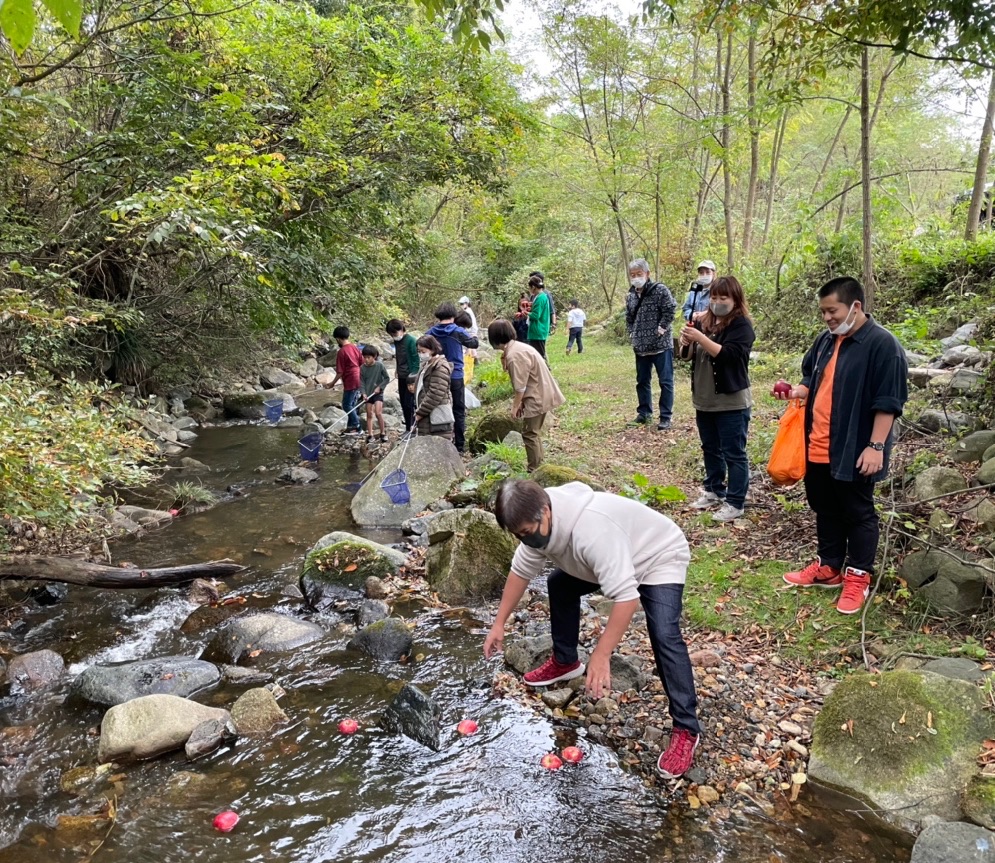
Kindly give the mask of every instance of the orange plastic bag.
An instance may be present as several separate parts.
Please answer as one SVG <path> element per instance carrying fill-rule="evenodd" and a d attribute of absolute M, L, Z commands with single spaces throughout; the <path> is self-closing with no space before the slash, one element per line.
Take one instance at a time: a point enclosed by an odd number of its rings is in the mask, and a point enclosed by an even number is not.
<path fill-rule="evenodd" d="M 767 468 L 767 472 L 776 485 L 792 485 L 804 478 L 806 458 L 804 432 L 805 410 L 800 400 L 794 400 L 789 403 L 780 420 L 779 430 L 774 440 Z"/>

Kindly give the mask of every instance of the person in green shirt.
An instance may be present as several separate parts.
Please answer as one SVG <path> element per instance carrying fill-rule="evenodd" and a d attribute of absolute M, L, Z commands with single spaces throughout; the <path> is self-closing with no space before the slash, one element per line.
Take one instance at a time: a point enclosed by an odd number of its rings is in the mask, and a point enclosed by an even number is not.
<path fill-rule="evenodd" d="M 546 341 L 550 334 L 551 310 L 549 296 L 544 290 L 544 279 L 541 273 L 535 272 L 530 276 L 529 283 L 531 294 L 531 309 L 529 313 L 529 324 L 526 342 L 545 359 L 546 355 Z"/>
<path fill-rule="evenodd" d="M 398 383 L 398 390 L 406 431 L 410 431 L 414 424 L 415 403 L 414 384 L 420 369 L 420 365 L 415 338 L 406 332 L 406 326 L 399 319 L 392 319 L 386 323 L 386 331 L 394 342 L 396 367 L 396 379 Z"/>

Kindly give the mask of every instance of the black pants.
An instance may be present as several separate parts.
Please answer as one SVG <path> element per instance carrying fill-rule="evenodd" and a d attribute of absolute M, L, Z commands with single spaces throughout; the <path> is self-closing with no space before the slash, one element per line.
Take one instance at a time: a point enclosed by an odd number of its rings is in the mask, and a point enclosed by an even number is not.
<path fill-rule="evenodd" d="M 577 345 L 577 352 L 582 354 L 583 350 L 582 341 L 583 327 L 571 327 L 569 330 L 567 347 L 567 351 L 570 351 L 575 341 Z"/>
<path fill-rule="evenodd" d="M 873 573 L 879 537 L 879 519 L 874 507 L 874 483 L 869 480 L 839 481 L 831 476 L 829 464 L 807 462 L 806 467 L 805 484 L 808 503 L 816 515 L 819 558 L 823 564 L 842 570 L 845 565 Z"/>
<path fill-rule="evenodd" d="M 405 381 L 399 379 L 398 383 L 399 399 L 401 406 L 406 431 L 410 431 L 414 424 L 415 400 L 415 395 L 409 391 Z"/>
<path fill-rule="evenodd" d="M 462 454 L 465 450 L 465 418 L 466 414 L 465 403 L 465 386 L 463 378 L 450 380 L 450 386 L 454 419 L 454 443 L 457 450 Z"/>
<path fill-rule="evenodd" d="M 528 339 L 527 344 L 534 348 L 545 360 L 546 357 L 546 344 L 545 340 L 538 340 Z"/>

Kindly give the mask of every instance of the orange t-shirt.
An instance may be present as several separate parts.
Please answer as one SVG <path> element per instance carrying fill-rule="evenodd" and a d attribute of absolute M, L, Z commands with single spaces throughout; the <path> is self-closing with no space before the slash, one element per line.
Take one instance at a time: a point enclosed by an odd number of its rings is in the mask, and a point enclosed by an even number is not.
<path fill-rule="evenodd" d="M 835 343 L 832 355 L 822 373 L 813 405 L 813 416 L 808 448 L 808 461 L 813 463 L 828 464 L 830 460 L 829 450 L 833 387 L 836 363 L 843 336 L 835 337 Z"/>

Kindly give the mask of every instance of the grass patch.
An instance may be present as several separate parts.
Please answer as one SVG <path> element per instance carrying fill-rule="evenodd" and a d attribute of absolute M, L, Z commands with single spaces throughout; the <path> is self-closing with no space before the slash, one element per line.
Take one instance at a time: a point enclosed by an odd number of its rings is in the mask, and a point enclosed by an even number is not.
<path fill-rule="evenodd" d="M 527 455 L 525 449 L 521 447 L 512 446 L 501 443 L 489 442 L 484 445 L 486 454 L 499 461 L 503 462 L 513 469 L 516 474 L 525 474 L 527 467 Z"/>

